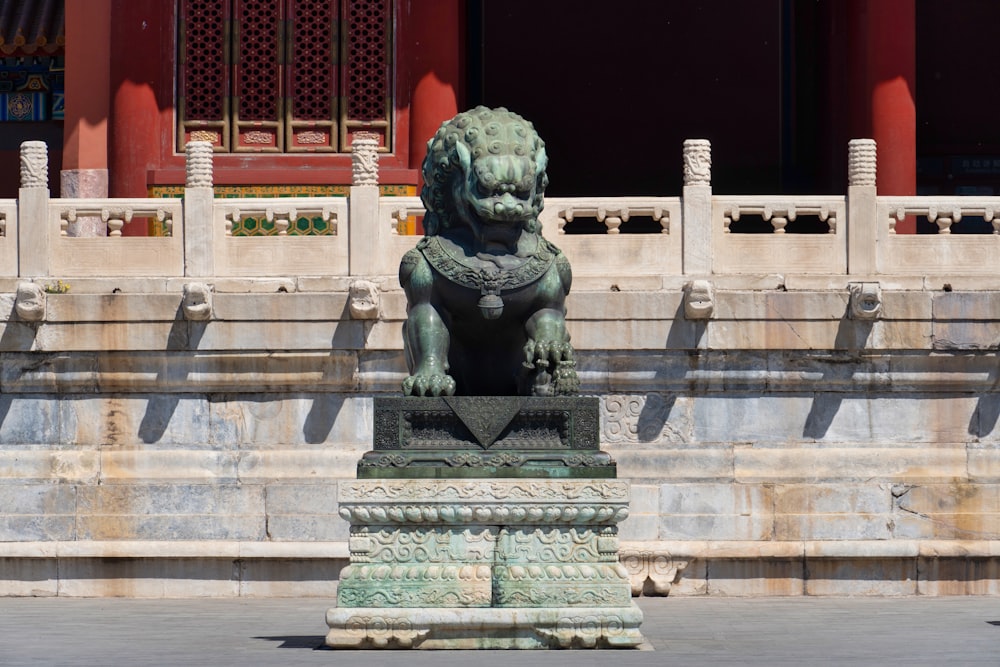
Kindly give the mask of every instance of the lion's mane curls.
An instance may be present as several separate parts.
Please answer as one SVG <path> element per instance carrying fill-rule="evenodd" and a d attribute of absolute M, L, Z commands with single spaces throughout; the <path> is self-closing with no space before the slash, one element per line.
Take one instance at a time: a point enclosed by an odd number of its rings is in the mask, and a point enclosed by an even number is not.
<path fill-rule="evenodd" d="M 515 155 L 529 157 L 535 164 L 536 191 L 531 210 L 525 213 L 524 228 L 531 233 L 539 230 L 538 215 L 543 207 L 544 191 L 548 184 L 546 154 L 544 144 L 529 121 L 502 107 L 495 109 L 480 106 L 469 111 L 461 113 L 443 124 L 428 143 L 428 151 L 422 167 L 424 186 L 420 195 L 427 212 L 424 220 L 425 234 L 429 236 L 439 234 L 453 224 L 454 207 L 451 201 L 451 193 L 456 178 L 466 178 L 475 159 L 488 155 Z"/>

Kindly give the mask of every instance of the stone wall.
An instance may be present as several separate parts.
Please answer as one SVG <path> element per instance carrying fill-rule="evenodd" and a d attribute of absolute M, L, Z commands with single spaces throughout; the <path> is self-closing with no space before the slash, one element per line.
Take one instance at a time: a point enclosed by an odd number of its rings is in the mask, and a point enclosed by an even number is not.
<path fill-rule="evenodd" d="M 685 290 L 667 280 L 635 291 L 584 281 L 567 303 L 585 392 L 602 397 L 602 447 L 618 459 L 620 476 L 632 481 L 632 515 L 622 524 L 623 560 L 633 574 L 634 593 L 681 595 L 906 595 L 995 594 L 1000 592 L 1000 366 L 1000 291 L 949 291 L 916 280 L 882 284 L 876 318 L 854 309 L 848 279 L 801 281 L 765 276 L 717 277 L 709 287 L 709 310 L 685 314 Z M 376 317 L 352 305 L 348 279 L 209 279 L 211 317 L 201 322 L 185 310 L 182 279 L 93 279 L 75 279 L 68 291 L 43 296 L 41 318 L 16 307 L 12 282 L 0 303 L 0 595 L 135 596 L 334 595 L 337 575 L 347 558 L 347 523 L 337 515 L 336 484 L 354 476 L 356 460 L 370 447 L 372 395 L 397 392 L 405 373 L 399 332 L 406 303 L 393 279 L 376 279 Z"/>

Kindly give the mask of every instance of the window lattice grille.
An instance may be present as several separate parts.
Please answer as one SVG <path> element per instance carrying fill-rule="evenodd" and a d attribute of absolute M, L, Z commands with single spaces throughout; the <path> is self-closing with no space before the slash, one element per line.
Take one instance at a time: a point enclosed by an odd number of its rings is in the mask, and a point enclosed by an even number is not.
<path fill-rule="evenodd" d="M 178 115 L 178 151 L 188 140 L 210 140 L 218 151 L 262 152 L 267 151 L 348 152 L 354 131 L 373 131 L 381 137 L 382 150 L 389 150 L 392 108 L 391 77 L 391 0 L 180 0 Z"/>

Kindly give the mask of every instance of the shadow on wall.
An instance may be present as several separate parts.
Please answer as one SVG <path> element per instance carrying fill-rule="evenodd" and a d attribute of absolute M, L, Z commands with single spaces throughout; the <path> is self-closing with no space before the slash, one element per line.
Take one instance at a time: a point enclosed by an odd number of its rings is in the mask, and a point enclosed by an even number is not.
<path fill-rule="evenodd" d="M 637 421 L 638 438 L 640 442 L 652 442 L 657 440 L 668 420 L 676 400 L 676 393 L 669 393 L 665 395 L 650 393 L 644 402 Z M 705 335 L 707 327 L 705 322 L 688 320 L 685 316 L 684 302 L 682 299 L 675 312 L 665 345 L 666 350 L 696 349 Z M 662 370 L 657 371 L 653 384 L 658 385 L 665 383 L 675 386 L 683 381 L 688 371 L 697 359 L 697 355 L 688 355 L 688 368 L 673 365 L 669 365 L 665 375 Z M 655 395 L 657 400 L 648 400 Z"/>

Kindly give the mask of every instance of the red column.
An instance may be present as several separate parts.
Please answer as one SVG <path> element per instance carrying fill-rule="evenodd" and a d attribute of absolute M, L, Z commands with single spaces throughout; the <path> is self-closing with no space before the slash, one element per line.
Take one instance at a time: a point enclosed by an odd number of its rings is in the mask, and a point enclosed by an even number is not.
<path fill-rule="evenodd" d="M 464 17 L 461 0 L 433 0 L 433 2 L 405 3 L 410 7 L 400 51 L 400 61 L 408 63 L 410 83 L 409 146 L 409 166 L 420 170 L 426 151 L 426 144 L 442 123 L 457 114 L 463 95 L 461 82 L 463 74 L 461 66 L 464 53 Z"/>
<path fill-rule="evenodd" d="M 884 195 L 914 195 L 916 190 L 915 34 L 915 0 L 854 0 L 848 4 L 848 11 L 853 12 L 850 35 L 851 49 L 857 56 L 848 61 L 852 76 L 848 84 L 852 95 L 858 96 L 852 106 L 852 136 L 875 138 L 878 148 L 878 193 Z M 896 233 L 915 233 L 915 219 L 909 218 L 896 224 Z"/>
<path fill-rule="evenodd" d="M 166 74 L 170 83 L 169 70 L 163 72 L 162 60 L 174 63 L 175 59 L 170 41 L 164 43 L 162 36 L 169 27 L 171 13 L 162 11 L 162 0 L 112 0 L 115 20 L 112 29 L 113 56 L 111 72 L 112 90 L 111 139 L 109 160 L 111 195 L 118 197 L 147 197 L 147 171 L 157 165 L 162 142 L 171 142 L 170 130 L 161 134 L 161 114 L 172 110 L 169 95 L 164 102 L 160 82 Z"/>
<path fill-rule="evenodd" d="M 109 106 L 109 89 L 111 0 L 65 0 L 66 42 L 65 105 L 63 166 L 61 189 L 65 196 L 107 196 L 107 125 Z"/>

